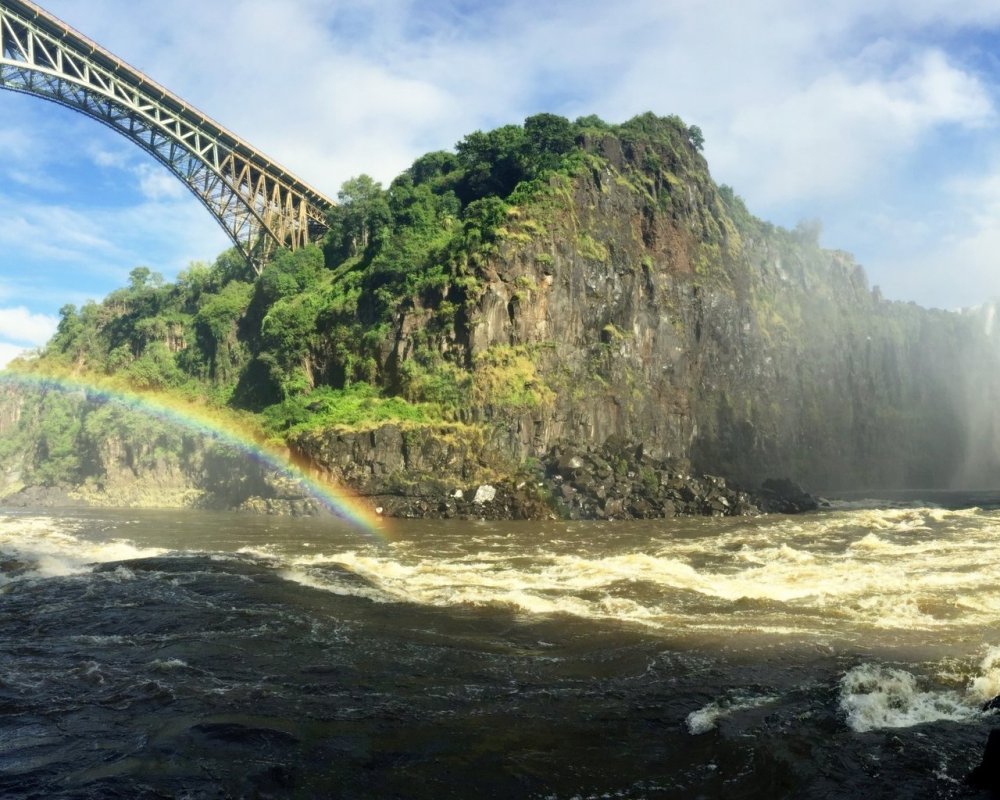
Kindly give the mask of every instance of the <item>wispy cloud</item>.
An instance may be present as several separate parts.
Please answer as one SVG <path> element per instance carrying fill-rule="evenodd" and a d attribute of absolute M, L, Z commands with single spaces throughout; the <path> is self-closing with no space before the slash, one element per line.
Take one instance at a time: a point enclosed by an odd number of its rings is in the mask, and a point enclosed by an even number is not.
<path fill-rule="evenodd" d="M 65 302 L 79 302 L 80 297 L 99 299 L 125 282 L 129 271 L 137 265 L 145 265 L 170 277 L 191 261 L 212 257 L 229 246 L 229 240 L 193 196 L 189 195 L 182 190 L 177 198 L 172 189 L 167 196 L 120 207 L 89 207 L 73 208 L 56 204 L 19 202 L 9 202 L 0 195 L 0 261 L 4 266 L 0 273 L 0 290 L 8 296 L 38 308 L 56 309 Z M 46 299 L 55 295 L 65 298 L 55 302 Z"/>
<path fill-rule="evenodd" d="M 69 208 L 52 205 L 38 205 L 13 204 L 1 207 L 5 224 L 0 227 L 0 243 L 6 250 L 17 250 L 33 258 L 77 263 L 82 259 L 90 260 L 102 254 L 111 255 L 116 253 L 117 247 L 111 240 L 105 237 L 93 217 Z"/>
<path fill-rule="evenodd" d="M 137 177 L 140 190 L 143 196 L 150 201 L 173 200 L 184 197 L 187 190 L 173 175 L 159 165 L 147 164 L 140 164 L 132 169 L 133 174 Z"/>

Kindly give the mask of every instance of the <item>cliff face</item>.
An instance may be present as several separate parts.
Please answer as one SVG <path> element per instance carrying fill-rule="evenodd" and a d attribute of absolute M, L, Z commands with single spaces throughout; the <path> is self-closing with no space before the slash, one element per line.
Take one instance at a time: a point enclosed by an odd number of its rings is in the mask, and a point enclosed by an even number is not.
<path fill-rule="evenodd" d="M 636 515 L 688 509 L 677 494 L 687 472 L 721 475 L 752 489 L 768 477 L 787 476 L 817 490 L 986 486 L 1000 480 L 1000 329 L 992 306 L 968 313 L 934 311 L 883 299 L 848 254 L 821 249 L 809 225 L 786 231 L 754 218 L 731 189 L 713 183 L 693 130 L 676 118 L 641 117 L 617 127 L 539 115 L 518 126 L 468 136 L 453 153 L 428 154 L 385 191 L 369 179 L 350 182 L 324 247 L 279 254 L 254 281 L 232 257 L 186 273 L 171 287 L 134 273 L 132 286 L 64 317 L 46 354 L 29 369 L 103 378 L 112 373 L 146 390 L 198 392 L 256 411 L 269 435 L 284 437 L 295 456 L 372 497 L 441 498 L 448 510 L 459 491 L 477 493 L 480 482 L 509 482 L 514 505 L 535 509 L 535 497 L 513 497 L 542 478 L 581 516 L 591 507 L 629 508 L 645 469 L 645 498 Z M 108 502 L 201 505 L 283 508 L 298 501 L 264 474 L 187 432 L 173 433 L 117 417 L 87 396 L 20 397 L 0 394 L 0 458 L 6 472 L 0 497 L 24 485 L 59 485 Z M 591 464 L 592 482 L 567 463 Z M 629 469 L 621 453 L 633 453 L 641 469 Z M 426 513 L 418 500 L 405 513 Z"/>
<path fill-rule="evenodd" d="M 245 452 L 204 435 L 80 390 L 68 392 L 63 389 L 0 384 L 0 503 L 22 505 L 82 504 L 124 507 L 237 509 L 288 514 L 315 513 L 319 507 L 290 480 L 252 459 Z"/>
<path fill-rule="evenodd" d="M 512 208 L 497 252 L 481 264 L 481 291 L 462 328 L 438 345 L 471 366 L 481 401 L 475 414 L 492 429 L 493 447 L 515 459 L 541 455 L 558 442 L 585 449 L 613 436 L 641 443 L 654 457 L 677 460 L 678 465 L 756 485 L 768 475 L 787 475 L 821 489 L 947 487 L 957 480 L 983 485 L 998 477 L 996 455 L 982 447 L 974 456 L 969 446 L 990 423 L 997 350 L 985 340 L 981 318 L 883 301 L 848 254 L 819 249 L 810 230 L 783 231 L 752 218 L 734 195 L 713 185 L 702 158 L 692 150 L 626 144 L 611 136 L 586 143 L 593 157 L 590 169 L 571 180 L 553 178 L 545 196 L 533 205 Z M 429 312 L 419 308 L 400 320 L 394 351 L 402 364 Z"/>

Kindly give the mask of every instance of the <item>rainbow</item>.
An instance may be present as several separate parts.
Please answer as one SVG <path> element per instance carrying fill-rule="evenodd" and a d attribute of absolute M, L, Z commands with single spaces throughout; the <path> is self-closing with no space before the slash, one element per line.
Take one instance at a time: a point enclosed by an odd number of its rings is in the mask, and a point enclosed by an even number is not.
<path fill-rule="evenodd" d="M 0 386 L 6 385 L 69 393 L 84 393 L 89 400 L 112 403 L 178 426 L 219 442 L 244 454 L 253 461 L 298 484 L 305 493 L 336 517 L 380 541 L 386 541 L 386 522 L 362 500 L 324 479 L 308 474 L 304 468 L 294 463 L 280 450 L 258 441 L 239 426 L 234 420 L 213 414 L 191 402 L 158 394 L 154 396 L 70 377 L 24 372 L 9 367 L 0 372 Z"/>

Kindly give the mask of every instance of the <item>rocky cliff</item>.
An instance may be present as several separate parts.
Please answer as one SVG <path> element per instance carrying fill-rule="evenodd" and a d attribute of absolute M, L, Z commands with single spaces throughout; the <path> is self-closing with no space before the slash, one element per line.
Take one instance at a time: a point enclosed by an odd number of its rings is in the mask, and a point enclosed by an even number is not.
<path fill-rule="evenodd" d="M 125 507 L 231 509 L 284 514 L 316 514 L 320 506 L 290 477 L 251 457 L 247 449 L 108 399 L 103 393 L 61 387 L 0 382 L 0 504 L 21 506 L 90 505 Z"/>
<path fill-rule="evenodd" d="M 936 311 L 883 299 L 848 253 L 821 249 L 808 226 L 789 232 L 752 218 L 736 195 L 712 182 L 700 153 L 684 142 L 631 142 L 610 134 L 586 139 L 589 164 L 570 179 L 557 175 L 532 203 L 511 206 L 496 251 L 480 262 L 478 293 L 461 324 L 433 344 L 456 363 L 469 365 L 477 398 L 471 417 L 486 424 L 490 446 L 513 461 L 542 456 L 554 446 L 593 447 L 612 437 L 642 444 L 652 456 L 675 461 L 680 469 L 717 474 L 754 487 L 766 476 L 788 475 L 821 489 L 948 487 L 957 480 L 986 486 L 999 476 L 995 452 L 969 446 L 991 430 L 998 348 L 986 339 L 983 315 Z M 398 317 L 392 349 L 383 364 L 391 384 L 433 322 L 435 309 L 416 306 Z"/>
<path fill-rule="evenodd" d="M 258 413 L 270 436 L 281 436 L 297 459 L 398 513 L 471 514 L 490 510 L 467 500 L 484 482 L 501 487 L 496 515 L 546 514 L 546 509 L 586 516 L 643 516 L 747 506 L 717 479 L 696 485 L 693 472 L 756 488 L 767 477 L 788 476 L 817 490 L 986 486 L 1000 478 L 1000 394 L 995 309 L 955 314 L 884 300 L 847 253 L 821 249 L 813 225 L 786 231 L 755 218 L 731 189 L 714 184 L 694 134 L 681 120 L 644 115 L 618 127 L 539 115 L 524 124 L 466 137 L 455 154 L 429 154 L 385 190 L 362 179 L 346 185 L 324 249 L 281 255 L 255 279 L 226 257 L 210 270 L 185 273 L 174 286 L 149 285 L 145 274 L 103 303 L 65 315 L 55 340 L 29 371 L 124 376 L 142 388 L 205 393 Z M 242 473 L 203 449 L 192 434 L 151 437 L 85 403 L 67 409 L 67 398 L 26 402 L 15 393 L 0 397 L 0 432 L 8 492 L 22 485 L 66 485 L 109 501 L 142 502 L 142 484 L 181 503 L 283 507 L 295 501 L 252 470 L 233 486 L 217 475 Z"/>

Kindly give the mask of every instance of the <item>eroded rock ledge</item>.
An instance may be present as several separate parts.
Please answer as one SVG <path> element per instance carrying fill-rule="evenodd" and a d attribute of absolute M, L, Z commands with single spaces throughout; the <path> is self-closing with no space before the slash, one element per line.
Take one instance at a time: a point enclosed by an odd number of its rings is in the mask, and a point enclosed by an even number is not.
<path fill-rule="evenodd" d="M 529 519 L 557 518 L 615 520 L 664 518 L 679 515 L 749 515 L 765 512 L 792 513 L 816 508 L 816 500 L 787 480 L 769 481 L 759 490 L 748 491 L 719 477 L 696 475 L 685 461 L 654 458 L 646 446 L 613 436 L 597 448 L 565 443 L 550 447 L 541 457 L 522 461 L 488 438 L 482 427 L 457 424 L 409 427 L 389 423 L 370 430 L 323 429 L 299 435 L 291 444 L 289 456 L 309 473 L 340 486 L 383 516 L 404 518 Z M 136 508 L 194 508 L 292 516 L 323 514 L 324 506 L 304 485 L 238 449 L 191 433 L 180 436 L 179 455 L 169 455 L 159 437 L 140 442 L 121 434 L 81 443 L 77 481 L 62 483 L 36 480 L 43 475 L 27 450 L 20 459 L 0 464 L 0 505 L 27 508 L 81 506 Z M 91 408 L 83 397 L 76 401 L 81 414 Z"/>
<path fill-rule="evenodd" d="M 600 447 L 576 448 L 566 445 L 552 447 L 543 458 L 505 469 L 490 457 L 478 442 L 425 429 L 405 430 L 391 425 L 367 432 L 326 432 L 302 438 L 298 443 L 300 455 L 326 473 L 327 477 L 351 488 L 384 516 L 411 518 L 536 519 L 553 518 L 618 520 L 667 518 L 679 515 L 746 516 L 765 512 L 794 513 L 816 509 L 820 502 L 788 479 L 767 480 L 760 489 L 750 491 L 733 485 L 720 476 L 692 475 L 681 462 L 652 458 L 643 445 L 611 437 Z"/>

